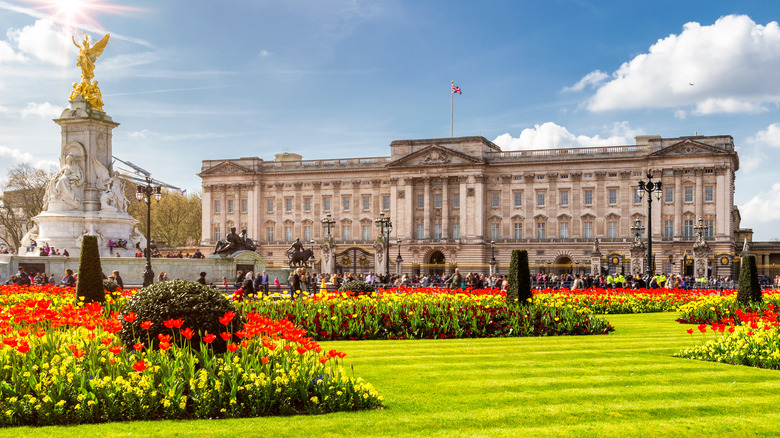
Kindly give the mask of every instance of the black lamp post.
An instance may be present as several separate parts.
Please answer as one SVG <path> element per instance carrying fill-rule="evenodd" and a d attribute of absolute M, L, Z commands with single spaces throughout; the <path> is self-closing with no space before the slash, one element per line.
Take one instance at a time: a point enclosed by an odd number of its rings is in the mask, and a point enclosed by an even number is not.
<path fill-rule="evenodd" d="M 397 239 L 398 254 L 396 258 L 396 264 L 398 272 L 397 273 L 400 277 L 402 268 L 401 265 L 403 261 L 400 251 L 401 247 L 401 238 Z"/>
<path fill-rule="evenodd" d="M 495 247 L 495 241 L 491 239 L 490 243 L 491 249 L 491 257 L 490 261 L 491 273 L 490 275 L 496 275 L 496 268 Z"/>
<path fill-rule="evenodd" d="M 150 248 L 151 226 L 150 218 L 151 210 L 151 201 L 152 195 L 159 202 L 162 196 L 161 187 L 152 185 L 152 180 L 148 175 L 146 178 L 146 185 L 138 185 L 137 187 L 136 198 L 140 201 L 144 201 L 147 205 L 147 228 L 146 238 L 147 242 L 146 249 L 146 264 L 143 276 L 143 287 L 146 287 L 150 285 L 154 282 L 154 273 L 151 264 L 151 252 Z"/>
<path fill-rule="evenodd" d="M 331 213 L 327 213 L 326 217 L 321 220 L 324 229 L 326 234 L 326 238 L 330 238 L 332 228 L 334 227 L 335 221 L 332 217 Z"/>
<path fill-rule="evenodd" d="M 641 200 L 644 196 L 646 192 L 649 195 L 647 199 L 648 207 L 648 224 L 647 229 L 648 233 L 647 242 L 647 264 L 646 273 L 649 281 L 653 274 L 652 257 L 652 199 L 655 194 L 656 199 L 660 200 L 662 193 L 661 189 L 662 183 L 661 181 L 652 181 L 653 176 L 652 173 L 649 169 L 646 174 L 647 181 L 641 180 L 638 183 L 637 193 Z"/>
<path fill-rule="evenodd" d="M 375 219 L 376 226 L 380 228 L 380 233 L 384 236 L 385 240 L 386 253 L 385 262 L 385 276 L 386 280 L 389 279 L 389 240 L 390 234 L 392 230 L 392 223 L 390 218 L 385 216 L 385 212 L 381 212 L 379 218 Z"/>

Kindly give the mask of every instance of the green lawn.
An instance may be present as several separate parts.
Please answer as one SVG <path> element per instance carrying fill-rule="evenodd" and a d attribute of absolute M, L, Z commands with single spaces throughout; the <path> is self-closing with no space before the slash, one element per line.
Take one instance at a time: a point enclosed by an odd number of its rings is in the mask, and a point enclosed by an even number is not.
<path fill-rule="evenodd" d="M 739 436 L 776 435 L 780 433 L 780 372 L 674 358 L 671 354 L 703 338 L 697 331 L 694 341 L 685 331 L 687 327 L 674 322 L 675 314 L 608 315 L 617 331 L 608 335 L 573 337 L 474 339 L 463 340 L 323 342 L 324 349 L 336 348 L 347 352 L 356 374 L 371 382 L 385 398 L 387 410 L 323 415 L 204 421 L 137 422 L 50 428 L 20 428 L 0 430 L 3 436 L 156 436 L 273 436 L 329 437 L 333 436 L 506 437 L 533 436 Z"/>

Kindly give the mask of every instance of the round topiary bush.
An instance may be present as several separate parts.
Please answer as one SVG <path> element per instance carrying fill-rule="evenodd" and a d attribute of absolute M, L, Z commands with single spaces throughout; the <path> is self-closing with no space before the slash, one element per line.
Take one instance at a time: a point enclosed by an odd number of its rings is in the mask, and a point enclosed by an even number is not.
<path fill-rule="evenodd" d="M 153 284 L 138 291 L 125 305 L 122 312 L 123 320 L 123 328 L 118 334 L 126 347 L 131 348 L 138 342 L 144 342 L 148 348 L 159 348 L 158 334 L 173 335 L 172 341 L 180 345 L 200 346 L 201 338 L 207 334 L 213 334 L 217 336 L 211 345 L 216 353 L 226 352 L 226 341 L 219 335 L 224 332 L 233 334 L 242 327 L 241 321 L 235 306 L 216 289 L 194 282 L 182 280 L 172 280 Z M 164 321 L 179 319 L 183 321 L 181 328 L 167 328 Z M 226 327 L 220 321 L 228 311 L 236 314 Z M 189 327 L 195 334 L 189 340 L 179 333 Z M 148 329 L 144 329 L 141 324 L 150 320 L 152 324 Z M 232 341 L 239 341 L 234 335 Z"/>
<path fill-rule="evenodd" d="M 115 292 L 119 289 L 119 285 L 115 282 L 110 280 L 103 280 L 103 286 L 106 292 L 111 292 L 111 293 Z"/>
<path fill-rule="evenodd" d="M 354 281 L 345 282 L 339 289 L 340 292 L 352 292 L 359 295 L 362 294 L 375 292 L 376 288 L 371 284 L 363 281 L 357 280 L 352 280 Z"/>

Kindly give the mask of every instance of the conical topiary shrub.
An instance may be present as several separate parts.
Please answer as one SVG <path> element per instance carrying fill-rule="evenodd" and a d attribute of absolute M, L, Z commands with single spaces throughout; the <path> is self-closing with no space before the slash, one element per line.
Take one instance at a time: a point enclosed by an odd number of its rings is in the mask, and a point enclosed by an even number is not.
<path fill-rule="evenodd" d="M 739 288 L 737 298 L 740 304 L 746 305 L 752 302 L 762 302 L 762 291 L 758 279 L 755 255 L 751 254 L 747 254 L 742 256 L 739 280 Z"/>
<path fill-rule="evenodd" d="M 78 274 L 76 286 L 76 296 L 77 300 L 86 303 L 105 301 L 105 292 L 103 282 L 103 276 L 97 240 L 97 236 L 91 235 L 84 235 L 82 241 L 81 252 L 79 262 Z"/>
<path fill-rule="evenodd" d="M 528 254 L 526 250 L 513 250 L 512 252 L 508 278 L 507 295 L 507 302 L 512 303 L 517 302 L 521 304 L 527 304 L 528 300 L 532 298 L 530 272 L 528 258 Z"/>

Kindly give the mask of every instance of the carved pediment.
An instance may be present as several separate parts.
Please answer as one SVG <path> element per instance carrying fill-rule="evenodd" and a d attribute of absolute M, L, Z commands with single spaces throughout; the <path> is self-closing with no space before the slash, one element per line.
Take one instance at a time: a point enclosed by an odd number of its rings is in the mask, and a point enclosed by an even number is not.
<path fill-rule="evenodd" d="M 445 148 L 435 144 L 432 145 L 391 162 L 386 167 L 427 166 L 455 165 L 462 164 L 484 164 L 484 160 L 467 155 L 463 153 Z"/>
<path fill-rule="evenodd" d="M 695 141 L 690 139 L 686 139 L 678 143 L 674 144 L 650 154 L 649 157 L 674 156 L 709 155 L 715 154 L 728 155 L 730 152 L 724 150 L 716 147 Z"/>
<path fill-rule="evenodd" d="M 226 161 L 223 162 L 201 172 L 198 176 L 203 176 L 235 174 L 243 174 L 252 173 L 250 170 L 236 164 Z"/>

